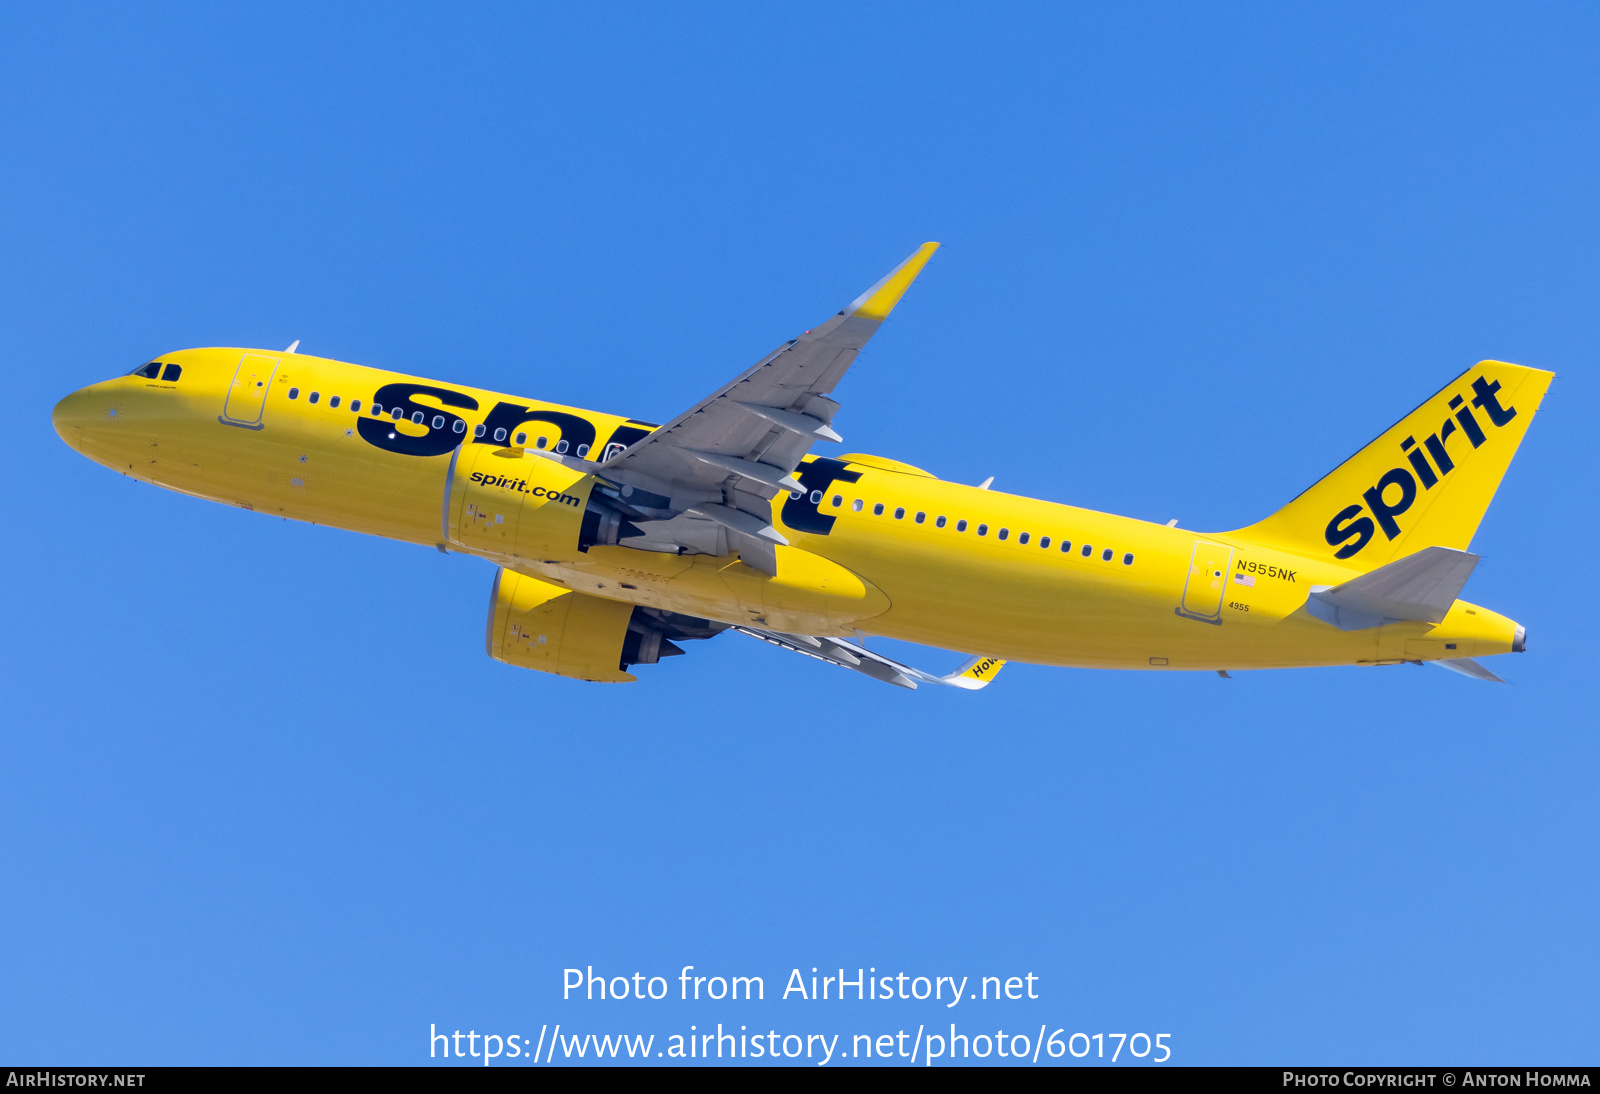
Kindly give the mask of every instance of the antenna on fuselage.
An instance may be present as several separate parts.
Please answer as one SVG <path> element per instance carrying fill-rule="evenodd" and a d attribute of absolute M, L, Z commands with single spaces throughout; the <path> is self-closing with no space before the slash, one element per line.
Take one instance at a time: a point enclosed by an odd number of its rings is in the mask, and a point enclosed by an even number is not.
<path fill-rule="evenodd" d="M 296 352 L 300 343 L 300 339 L 297 339 L 290 344 L 284 352 L 292 354 Z"/>
<path fill-rule="evenodd" d="M 984 490 L 988 490 L 993 482 L 995 477 L 991 475 L 982 482 L 983 483 L 978 484 L 977 489 Z"/>

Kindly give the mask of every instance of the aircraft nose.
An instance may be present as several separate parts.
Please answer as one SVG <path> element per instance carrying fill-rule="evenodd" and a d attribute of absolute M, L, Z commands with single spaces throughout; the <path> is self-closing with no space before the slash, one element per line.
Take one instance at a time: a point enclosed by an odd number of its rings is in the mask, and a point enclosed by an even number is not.
<path fill-rule="evenodd" d="M 115 416 L 118 412 L 103 405 L 104 400 L 97 397 L 92 388 L 85 388 L 68 395 L 57 403 L 52 412 L 52 423 L 58 434 L 72 448 L 81 449 L 84 430 L 91 425 Z"/>

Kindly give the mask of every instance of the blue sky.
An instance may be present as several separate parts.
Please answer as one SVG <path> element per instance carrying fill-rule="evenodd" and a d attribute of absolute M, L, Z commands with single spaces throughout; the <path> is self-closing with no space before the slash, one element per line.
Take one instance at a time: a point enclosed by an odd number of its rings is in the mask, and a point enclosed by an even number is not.
<path fill-rule="evenodd" d="M 1583 5 L 1345 7 L 277 5 L 8 5 L 0 15 L 0 317 L 11 359 L 7 626 L 0 630 L 0 1057 L 36 1063 L 427 1063 L 427 1030 L 683 1033 L 717 1024 L 854 1035 L 919 1027 L 1169 1033 L 1174 1063 L 1578 1063 L 1597 1056 L 1597 757 L 1592 638 L 1600 128 L 1600 13 Z M 927 238 L 945 245 L 838 392 L 849 449 L 898 457 L 949 478 L 1200 529 L 1236 528 L 1270 512 L 1475 360 L 1498 357 L 1559 375 L 1473 546 L 1485 557 L 1466 594 L 1528 625 L 1529 653 L 1494 661 L 1509 687 L 1413 668 L 1156 675 L 1011 666 L 982 694 L 906 693 L 728 635 L 616 688 L 546 678 L 488 661 L 481 647 L 487 564 L 200 502 L 120 478 L 67 450 L 48 422 L 58 397 L 171 349 L 215 344 L 280 347 L 663 421 L 855 295 Z M 1000 1004 L 810 1004 L 774 998 L 793 967 L 968 976 L 1037 974 L 1039 999 Z M 562 1001 L 562 968 L 674 977 L 690 963 L 704 974 L 764 976 L 761 1004 Z M 953 654 L 909 649 L 928 668 L 955 664 Z"/>

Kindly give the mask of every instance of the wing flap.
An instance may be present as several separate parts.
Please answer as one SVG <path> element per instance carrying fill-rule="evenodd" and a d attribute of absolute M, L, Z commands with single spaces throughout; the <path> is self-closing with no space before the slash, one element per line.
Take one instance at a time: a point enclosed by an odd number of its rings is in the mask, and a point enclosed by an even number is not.
<path fill-rule="evenodd" d="M 830 428 L 828 423 L 809 414 L 802 414 L 765 406 L 743 402 L 737 404 L 750 412 L 797 435 L 842 443 L 843 438 Z"/>

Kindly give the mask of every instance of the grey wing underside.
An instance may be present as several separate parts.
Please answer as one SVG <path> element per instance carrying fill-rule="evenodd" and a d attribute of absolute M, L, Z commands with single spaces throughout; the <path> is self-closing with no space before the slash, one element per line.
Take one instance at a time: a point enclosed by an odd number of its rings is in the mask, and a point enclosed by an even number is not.
<path fill-rule="evenodd" d="M 831 424 L 839 406 L 829 395 L 938 245 L 929 243 L 824 324 L 781 345 L 734 380 L 645 437 L 595 463 L 551 456 L 596 474 L 607 484 L 599 491 L 617 511 L 621 546 L 722 555 L 736 550 L 745 563 L 770 574 L 776 574 L 776 547 L 788 542 L 773 526 L 772 503 L 779 493 L 802 489 L 793 474 L 816 440 L 840 441 Z"/>
<path fill-rule="evenodd" d="M 879 681 L 914 690 L 920 682 L 976 690 L 986 686 L 1004 664 L 1002 660 L 981 656 L 972 658 L 951 673 L 943 676 L 926 672 L 874 652 L 862 645 L 839 637 L 806 636 L 734 625 L 731 629 L 778 647 L 861 673 Z"/>

